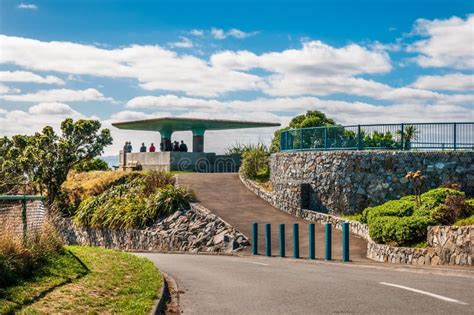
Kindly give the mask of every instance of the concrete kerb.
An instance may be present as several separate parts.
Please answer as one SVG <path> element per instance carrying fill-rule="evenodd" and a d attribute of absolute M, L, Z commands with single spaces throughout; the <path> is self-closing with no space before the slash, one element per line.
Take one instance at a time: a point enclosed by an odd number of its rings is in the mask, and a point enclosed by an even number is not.
<path fill-rule="evenodd" d="M 150 312 L 150 315 L 160 314 L 164 314 L 166 303 L 169 298 L 169 290 L 167 281 L 164 273 L 162 272 L 161 271 L 162 279 L 162 286 L 159 293 L 159 297 L 155 302 Z"/>

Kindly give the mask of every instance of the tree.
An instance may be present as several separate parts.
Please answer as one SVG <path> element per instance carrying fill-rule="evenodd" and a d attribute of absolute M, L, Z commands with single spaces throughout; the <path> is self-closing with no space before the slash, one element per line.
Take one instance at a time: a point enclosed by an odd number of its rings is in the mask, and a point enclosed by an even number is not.
<path fill-rule="evenodd" d="M 280 151 L 280 147 L 281 135 L 282 132 L 290 129 L 305 128 L 313 127 L 332 126 L 336 125 L 333 119 L 327 118 L 325 114 L 319 111 L 316 110 L 312 111 L 308 111 L 304 114 L 299 115 L 295 117 L 290 121 L 289 126 L 275 131 L 270 148 L 270 152 L 276 152 Z M 320 136 L 313 134 L 311 135 L 309 134 L 302 140 L 306 143 L 313 143 L 319 140 Z"/>
<path fill-rule="evenodd" d="M 0 189 L 11 188 L 11 186 L 26 185 L 41 193 L 46 192 L 48 206 L 51 206 L 60 191 L 60 187 L 65 180 L 70 169 L 83 162 L 94 158 L 103 152 L 104 147 L 112 143 L 109 129 L 101 129 L 100 121 L 92 120 L 79 120 L 75 122 L 69 118 L 61 122 L 61 136 L 57 135 L 51 126 L 46 126 L 42 131 L 30 136 L 18 135 L 9 139 L 4 137 L 0 143 L 2 153 L 0 175 Z M 14 178 L 15 183 L 9 183 L 9 178 Z"/>
<path fill-rule="evenodd" d="M 101 171 L 104 171 L 109 169 L 108 163 L 103 160 L 99 158 L 92 158 L 94 159 L 89 159 L 77 164 L 73 167 L 74 170 L 78 172 Z"/>

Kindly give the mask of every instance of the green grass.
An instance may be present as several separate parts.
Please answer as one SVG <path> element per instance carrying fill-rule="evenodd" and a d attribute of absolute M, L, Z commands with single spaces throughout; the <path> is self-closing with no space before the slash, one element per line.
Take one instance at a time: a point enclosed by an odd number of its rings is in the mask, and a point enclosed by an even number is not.
<path fill-rule="evenodd" d="M 474 214 L 469 217 L 461 219 L 459 219 L 453 224 L 456 226 L 461 226 L 474 225 Z"/>
<path fill-rule="evenodd" d="M 0 301 L 0 314 L 11 313 L 16 309 L 18 313 L 28 314 L 71 313 L 79 314 L 88 313 L 109 313 L 146 314 L 150 311 L 162 285 L 162 277 L 151 261 L 126 253 L 94 247 L 66 246 L 70 253 L 65 253 L 58 259 L 37 270 L 31 278 L 13 287 L 1 290 Z"/>
<path fill-rule="evenodd" d="M 360 213 L 358 214 L 345 214 L 341 215 L 341 217 L 352 221 L 356 221 L 361 222 L 362 214 Z"/>

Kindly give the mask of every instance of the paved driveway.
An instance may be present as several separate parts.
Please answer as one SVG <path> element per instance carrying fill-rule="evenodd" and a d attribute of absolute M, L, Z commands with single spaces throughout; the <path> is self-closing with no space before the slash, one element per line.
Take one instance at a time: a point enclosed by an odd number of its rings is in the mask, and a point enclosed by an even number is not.
<path fill-rule="evenodd" d="M 308 256 L 308 222 L 281 211 L 275 208 L 246 188 L 241 182 L 237 173 L 218 173 L 214 174 L 204 173 L 178 174 L 178 183 L 194 190 L 200 203 L 209 209 L 250 238 L 252 222 L 262 223 L 259 229 L 259 242 L 260 252 L 264 254 L 264 223 L 272 223 L 272 250 L 274 255 L 279 255 L 278 230 L 278 224 L 286 223 L 286 256 L 291 256 L 293 252 L 292 233 L 292 223 L 300 223 L 300 254 L 303 258 Z M 350 259 L 356 261 L 367 261 L 366 254 L 367 245 L 366 241 L 359 237 L 351 234 L 350 239 Z M 324 226 L 316 223 L 316 255 L 321 258 L 324 254 Z M 340 231 L 333 229 L 333 259 L 341 259 L 342 247 L 342 235 Z M 249 247 L 244 253 L 250 253 Z"/>

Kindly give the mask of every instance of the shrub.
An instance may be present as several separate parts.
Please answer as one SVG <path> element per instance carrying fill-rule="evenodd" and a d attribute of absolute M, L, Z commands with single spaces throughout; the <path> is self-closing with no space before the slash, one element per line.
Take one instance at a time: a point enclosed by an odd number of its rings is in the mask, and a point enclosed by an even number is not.
<path fill-rule="evenodd" d="M 24 242 L 22 237 L 10 231 L 4 231 L 0 236 L 0 287 L 6 287 L 14 283 L 30 276 L 32 272 L 41 266 L 46 264 L 48 260 L 53 259 L 62 252 L 63 243 L 60 237 L 50 223 L 45 223 L 41 231 L 37 233 L 30 234 Z"/>
<path fill-rule="evenodd" d="M 269 165 L 269 153 L 267 147 L 261 144 L 257 145 L 257 146 L 250 148 L 242 153 L 242 161 L 241 170 L 243 175 L 251 179 L 262 181 L 268 180 L 270 172 Z"/>
<path fill-rule="evenodd" d="M 75 165 L 73 168 L 75 171 L 80 172 L 100 171 L 104 171 L 109 170 L 109 168 L 108 163 L 103 160 L 99 158 L 95 158 L 91 159 L 85 160 L 80 163 Z"/>
<path fill-rule="evenodd" d="M 468 216 L 473 213 L 473 208 L 474 202 L 470 199 L 466 201 L 463 192 L 449 188 L 437 188 L 420 195 L 421 205 L 417 207 L 415 196 L 407 196 L 400 199 L 390 201 L 378 206 L 366 208 L 362 213 L 361 221 L 369 225 L 369 232 L 373 240 L 377 242 L 404 246 L 415 244 L 425 240 L 428 226 L 439 224 L 452 224 L 456 219 Z"/>
<path fill-rule="evenodd" d="M 470 216 L 469 217 L 457 220 L 454 224 L 454 225 L 459 226 L 463 226 L 474 225 L 474 214 Z"/>
<path fill-rule="evenodd" d="M 456 196 L 455 195 L 447 196 L 446 201 L 442 204 L 435 208 L 432 214 L 433 219 L 437 222 L 443 224 L 449 225 L 454 223 L 457 218 L 465 217 L 470 214 L 470 210 L 468 205 L 466 202 L 465 197 L 460 195 Z"/>
<path fill-rule="evenodd" d="M 176 187 L 172 184 L 174 181 L 171 175 L 167 173 L 145 172 L 139 172 L 137 176 L 128 178 L 126 182 L 111 187 L 100 194 L 89 198 L 81 202 L 74 216 L 74 221 L 77 225 L 98 228 L 123 229 L 142 228 L 151 224 L 160 216 L 164 216 L 180 209 L 189 209 L 189 203 L 195 199 L 191 191 L 182 187 Z"/>

